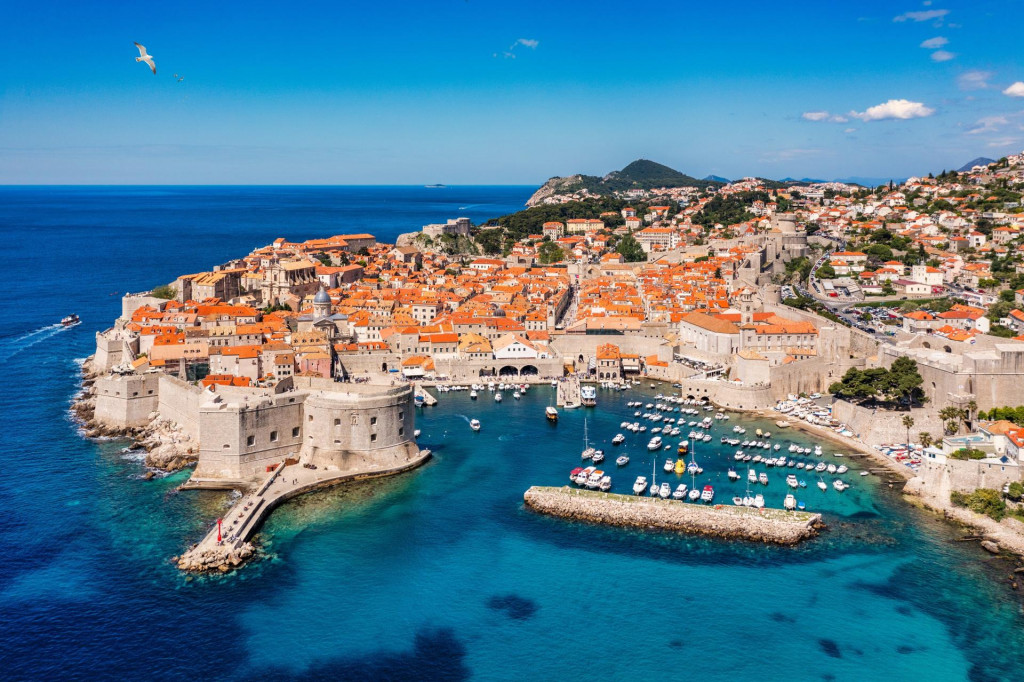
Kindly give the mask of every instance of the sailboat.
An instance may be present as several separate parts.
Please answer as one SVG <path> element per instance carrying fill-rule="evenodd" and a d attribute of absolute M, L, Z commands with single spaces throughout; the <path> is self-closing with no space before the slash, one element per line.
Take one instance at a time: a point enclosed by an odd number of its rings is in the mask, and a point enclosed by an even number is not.
<path fill-rule="evenodd" d="M 649 494 L 653 497 L 658 496 L 659 492 L 659 487 L 656 481 L 656 459 L 652 464 L 652 475 L 651 484 L 649 490 Z"/>
<path fill-rule="evenodd" d="M 594 455 L 596 451 L 595 448 L 589 446 L 587 432 L 587 422 L 585 418 L 584 427 L 584 449 L 581 454 L 582 459 L 591 459 Z"/>

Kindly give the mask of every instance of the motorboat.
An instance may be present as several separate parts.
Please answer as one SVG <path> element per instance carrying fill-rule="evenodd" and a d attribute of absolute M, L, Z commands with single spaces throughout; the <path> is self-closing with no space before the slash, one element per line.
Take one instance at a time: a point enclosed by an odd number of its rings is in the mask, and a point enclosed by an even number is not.
<path fill-rule="evenodd" d="M 519 391 L 514 391 L 513 394 L 513 398 L 517 400 L 521 399 L 521 395 Z"/>
<path fill-rule="evenodd" d="M 837 473 L 837 468 L 835 464 L 829 463 L 826 469 L 826 470 L 829 474 L 833 474 Z"/>
<path fill-rule="evenodd" d="M 823 462 L 819 462 L 814 468 L 815 472 L 820 473 L 824 472 L 827 468 L 827 465 Z"/>
<path fill-rule="evenodd" d="M 60 324 L 64 327 L 68 327 L 76 325 L 80 323 L 80 317 L 76 314 L 71 314 L 61 319 Z"/>
<path fill-rule="evenodd" d="M 419 429 L 415 429 L 413 433 L 414 437 L 414 438 L 418 438 L 421 434 L 421 430 Z"/>
<path fill-rule="evenodd" d="M 817 484 L 818 488 L 823 491 L 827 491 L 827 484 L 822 480 L 820 478 Z"/>
<path fill-rule="evenodd" d="M 663 482 L 660 487 L 659 491 L 659 495 L 662 499 L 666 499 L 671 496 L 672 491 L 671 487 L 667 482 Z"/>
<path fill-rule="evenodd" d="M 660 436 L 654 436 L 649 442 L 647 446 L 648 450 L 651 451 L 659 450 L 662 444 L 662 440 Z"/>
<path fill-rule="evenodd" d="M 597 467 L 589 466 L 585 468 L 576 476 L 575 481 L 577 485 L 581 486 L 585 486 L 590 474 L 594 472 Z"/>
<path fill-rule="evenodd" d="M 645 476 L 641 475 L 636 478 L 636 479 L 633 485 L 633 490 L 634 494 L 639 495 L 643 494 L 647 487 L 647 480 Z"/>
<path fill-rule="evenodd" d="M 592 461 L 596 463 L 604 462 L 605 456 L 602 450 L 598 449 L 593 452 Z"/>
<path fill-rule="evenodd" d="M 666 459 L 664 464 L 663 469 L 666 473 L 670 473 L 674 471 L 675 467 L 675 462 L 671 459 Z"/>
<path fill-rule="evenodd" d="M 847 466 L 840 464 L 836 469 L 836 474 L 840 475 L 845 474 L 849 470 Z"/>
<path fill-rule="evenodd" d="M 476 400 L 478 398 L 478 394 L 476 390 L 472 390 L 470 393 L 470 397 L 472 400 Z"/>
<path fill-rule="evenodd" d="M 869 472 L 867 471 L 861 471 L 859 475 L 863 477 L 869 475 Z"/>
<path fill-rule="evenodd" d="M 750 483 L 756 483 L 758 480 L 757 472 L 753 469 L 748 469 L 748 474 L 747 478 Z"/>
<path fill-rule="evenodd" d="M 674 470 L 676 474 L 682 474 L 686 471 L 687 467 L 685 460 L 680 458 L 681 459 L 677 459 L 674 465 Z"/>
<path fill-rule="evenodd" d="M 654 497 L 658 496 L 660 491 L 660 487 L 656 483 L 652 483 L 649 488 L 649 492 L 650 496 Z"/>
<path fill-rule="evenodd" d="M 552 406 L 547 406 L 545 409 L 546 418 L 552 422 L 556 422 L 558 419 L 558 412 L 556 408 Z"/>
<path fill-rule="evenodd" d="M 616 446 L 621 445 L 625 440 L 625 436 L 619 432 L 612 440 L 612 445 Z"/>
<path fill-rule="evenodd" d="M 631 459 L 626 455 L 621 455 L 616 459 L 616 463 L 619 467 L 627 465 Z"/>
<path fill-rule="evenodd" d="M 686 496 L 687 486 L 685 483 L 680 483 L 673 492 L 672 495 L 673 499 L 680 500 Z"/>
<path fill-rule="evenodd" d="M 798 501 L 797 505 L 797 509 L 801 511 L 805 511 L 806 507 L 805 503 L 802 501 Z"/>
<path fill-rule="evenodd" d="M 759 493 L 754 496 L 753 506 L 757 508 L 764 508 L 765 504 L 764 498 L 762 494 Z"/>
<path fill-rule="evenodd" d="M 481 424 L 479 420 L 475 419 L 471 419 L 470 421 L 470 425 L 471 429 L 475 431 L 479 431 L 481 428 Z"/>
<path fill-rule="evenodd" d="M 797 488 L 799 485 L 798 481 L 795 475 L 791 474 L 787 476 L 786 481 L 787 485 L 792 488 Z"/>
<path fill-rule="evenodd" d="M 734 468 L 728 468 L 728 477 L 731 481 L 735 481 L 739 479 L 740 475 L 736 471 Z"/>
<path fill-rule="evenodd" d="M 833 482 L 833 488 L 839 492 L 843 492 L 846 488 L 850 487 L 840 479 L 835 479 Z"/>
<path fill-rule="evenodd" d="M 761 472 L 758 477 L 759 482 L 763 485 L 768 485 L 769 481 L 768 476 L 765 472 Z"/>
<path fill-rule="evenodd" d="M 710 485 L 705 485 L 701 493 L 700 498 L 703 502 L 708 503 L 712 502 L 714 497 L 714 488 Z"/>
<path fill-rule="evenodd" d="M 784 508 L 791 511 L 795 509 L 796 505 L 796 500 L 795 496 L 791 494 L 786 494 L 784 501 Z"/>
<path fill-rule="evenodd" d="M 743 498 L 739 496 L 733 496 L 732 501 L 735 506 L 743 506 L 744 504 L 744 498 Z"/>
<path fill-rule="evenodd" d="M 583 471 L 583 467 L 575 467 L 570 473 L 570 481 L 575 482 L 578 475 Z"/>
<path fill-rule="evenodd" d="M 601 478 L 599 485 L 599 488 L 602 492 L 606 492 L 611 489 L 612 485 L 612 480 L 610 476 L 606 475 Z"/>
<path fill-rule="evenodd" d="M 688 497 L 690 501 L 697 501 L 701 496 L 701 491 L 695 487 L 690 489 L 688 493 Z"/>
<path fill-rule="evenodd" d="M 586 487 L 589 489 L 596 489 L 599 487 L 601 479 L 605 476 L 603 470 L 596 469 L 591 472 L 586 481 Z"/>
<path fill-rule="evenodd" d="M 494 396 L 494 401 L 497 402 L 501 403 L 503 398 L 501 393 L 500 392 L 496 392 Z"/>

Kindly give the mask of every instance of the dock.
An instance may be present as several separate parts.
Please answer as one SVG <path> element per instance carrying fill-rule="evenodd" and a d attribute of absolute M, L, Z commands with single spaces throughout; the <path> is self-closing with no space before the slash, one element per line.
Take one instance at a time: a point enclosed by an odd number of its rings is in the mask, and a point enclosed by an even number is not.
<path fill-rule="evenodd" d="M 278 463 L 260 484 L 242 497 L 224 514 L 219 524 L 215 521 L 203 539 L 175 560 L 178 568 L 190 572 L 228 571 L 242 564 L 254 555 L 255 549 L 250 541 L 269 513 L 280 504 L 293 497 L 322 488 L 349 481 L 356 481 L 398 474 L 419 467 L 431 457 L 431 450 L 420 450 L 417 458 L 398 468 L 362 473 L 343 472 L 338 470 L 307 468 L 296 463 L 286 466 L 284 462 Z"/>
<path fill-rule="evenodd" d="M 572 408 L 581 406 L 580 383 L 579 377 L 573 375 L 565 378 L 558 382 L 556 404 L 559 407 L 565 407 Z"/>
<path fill-rule="evenodd" d="M 729 505 L 715 505 L 693 504 L 675 500 L 600 492 L 568 487 L 549 487 L 533 486 L 524 493 L 525 507 L 541 513 L 576 520 L 612 525 L 669 530 L 726 538 L 787 545 L 795 544 L 815 536 L 821 524 L 821 515 L 817 513 L 768 508 L 754 508 Z"/>
<path fill-rule="evenodd" d="M 437 404 L 438 400 L 434 395 L 424 389 L 419 383 L 414 384 L 414 397 L 423 397 L 423 404 L 427 406 L 433 406 Z"/>

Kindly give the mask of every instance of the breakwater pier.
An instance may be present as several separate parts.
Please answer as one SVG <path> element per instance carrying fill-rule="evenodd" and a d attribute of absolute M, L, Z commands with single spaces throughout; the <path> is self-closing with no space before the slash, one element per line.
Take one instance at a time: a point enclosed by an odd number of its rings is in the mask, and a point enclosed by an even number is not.
<path fill-rule="evenodd" d="M 761 509 L 721 505 L 699 505 L 674 500 L 607 493 L 564 487 L 533 486 L 524 493 L 524 501 L 527 507 L 540 513 L 572 519 L 612 525 L 673 530 L 719 537 L 790 545 L 815 536 L 821 521 L 821 515 L 816 513 L 766 508 Z"/>
<path fill-rule="evenodd" d="M 400 467 L 384 470 L 356 473 L 328 469 L 304 467 L 296 463 L 279 462 L 255 489 L 243 495 L 211 528 L 203 539 L 176 559 L 178 569 L 193 572 L 227 571 L 242 564 L 255 554 L 255 549 L 250 540 L 272 510 L 285 501 L 302 494 L 341 483 L 393 475 L 419 467 L 431 457 L 431 450 L 421 450 L 414 459 Z M 207 486 L 199 483 L 191 486 L 187 484 L 182 488 L 202 488 Z"/>

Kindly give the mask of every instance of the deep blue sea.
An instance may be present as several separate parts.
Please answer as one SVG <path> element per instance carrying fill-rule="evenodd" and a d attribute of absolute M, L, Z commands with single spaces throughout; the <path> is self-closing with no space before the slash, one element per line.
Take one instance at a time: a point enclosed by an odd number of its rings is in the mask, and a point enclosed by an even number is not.
<path fill-rule="evenodd" d="M 120 310 L 119 293 L 139 291 L 247 252 L 280 236 L 299 239 L 349 232 L 374 232 L 381 240 L 462 214 L 477 221 L 518 209 L 534 189 L 529 187 L 119 188 L 0 188 L 0 235 L 6 248 L 0 338 L 4 375 L 0 423 L 3 469 L 0 478 L 0 657 L 3 679 L 548 679 L 865 680 L 1018 680 L 1024 667 L 1024 628 L 1020 599 L 1008 586 L 1009 565 L 966 543 L 954 543 L 955 530 L 906 504 L 876 476 L 847 475 L 850 491 L 819 493 L 810 475 L 801 499 L 824 514 L 830 530 L 798 548 L 781 548 L 569 523 L 523 511 L 522 492 L 532 484 L 562 484 L 579 460 L 584 428 L 611 455 L 605 465 L 620 492 L 653 466 L 642 437 L 630 435 L 621 449 L 609 445 L 622 420 L 635 420 L 625 401 L 656 394 L 649 387 L 623 394 L 600 390 L 597 409 L 566 412 L 554 427 L 543 419 L 553 389 L 537 386 L 518 401 L 470 400 L 466 393 L 448 393 L 419 416 L 420 442 L 437 454 L 427 466 L 401 477 L 340 487 L 296 500 L 274 512 L 261 534 L 266 558 L 233 575 L 187 579 L 168 563 L 230 503 L 229 493 L 176 493 L 187 472 L 145 482 L 142 464 L 122 453 L 123 442 L 80 439 L 66 412 L 77 385 L 77 361 L 92 352 L 92 333 L 108 326 Z M 736 423 L 778 431 L 772 424 L 733 416 L 697 454 L 706 471 L 696 482 L 713 482 L 723 503 L 740 487 L 725 479 L 733 448 L 719 445 L 717 437 Z M 776 470 L 764 492 L 770 505 L 781 504 L 785 474 Z M 49 326 L 72 311 L 85 323 L 67 331 Z M 618 472 L 612 460 L 620 450 L 632 454 L 631 464 Z M 776 439 L 811 444 L 809 436 L 778 432 Z M 484 424 L 479 434 L 467 427 L 473 416 Z"/>

